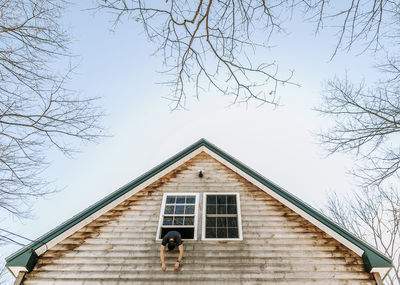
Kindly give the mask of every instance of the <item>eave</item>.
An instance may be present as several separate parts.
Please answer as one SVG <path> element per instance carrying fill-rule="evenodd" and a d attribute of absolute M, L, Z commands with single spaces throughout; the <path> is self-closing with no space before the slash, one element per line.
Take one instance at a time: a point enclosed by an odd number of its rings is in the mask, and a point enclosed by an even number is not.
<path fill-rule="evenodd" d="M 6 266 L 16 277 L 20 271 L 25 271 L 30 272 L 35 264 L 38 257 L 54 245 L 95 219 L 106 211 L 112 208 L 125 199 L 181 165 L 202 151 L 204 151 L 254 184 L 259 187 L 308 220 L 316 226 L 330 234 L 340 242 L 351 249 L 363 258 L 367 272 L 378 272 L 384 277 L 393 266 L 390 259 L 365 242 L 359 239 L 309 205 L 270 181 L 258 173 L 204 139 L 202 139 L 132 181 L 86 209 L 18 251 L 6 258 Z"/>

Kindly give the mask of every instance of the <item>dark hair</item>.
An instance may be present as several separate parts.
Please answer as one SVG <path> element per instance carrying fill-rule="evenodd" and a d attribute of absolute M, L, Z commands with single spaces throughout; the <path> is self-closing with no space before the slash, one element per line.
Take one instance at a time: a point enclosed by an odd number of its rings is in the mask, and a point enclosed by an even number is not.
<path fill-rule="evenodd" d="M 170 251 L 174 250 L 175 246 L 175 243 L 168 243 L 168 250 Z"/>

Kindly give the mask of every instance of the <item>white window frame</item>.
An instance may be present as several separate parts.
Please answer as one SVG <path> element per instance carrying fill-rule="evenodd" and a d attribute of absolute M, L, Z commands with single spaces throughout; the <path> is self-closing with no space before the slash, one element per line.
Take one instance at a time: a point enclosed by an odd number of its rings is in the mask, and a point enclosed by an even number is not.
<path fill-rule="evenodd" d="M 184 239 L 187 240 L 197 240 L 198 220 L 198 213 L 199 197 L 199 193 L 194 193 L 186 192 L 184 193 L 164 193 L 161 207 L 160 211 L 158 227 L 156 237 L 156 241 L 160 241 L 162 240 L 160 237 L 162 224 L 163 222 L 166 200 L 167 196 L 195 196 L 195 202 L 194 223 L 194 238 L 192 239 Z M 185 226 L 165 226 L 163 227 L 180 228 L 185 228 Z M 190 228 L 193 226 L 186 226 L 186 228 Z"/>
<path fill-rule="evenodd" d="M 204 193 L 203 194 L 203 203 L 202 224 L 202 234 L 201 236 L 202 240 L 211 241 L 239 241 L 243 240 L 242 225 L 241 215 L 240 198 L 240 194 L 237 192 L 206 192 Z M 207 195 L 236 195 L 237 208 L 238 226 L 238 233 L 239 237 L 237 238 L 206 238 L 206 215 L 207 199 Z"/>

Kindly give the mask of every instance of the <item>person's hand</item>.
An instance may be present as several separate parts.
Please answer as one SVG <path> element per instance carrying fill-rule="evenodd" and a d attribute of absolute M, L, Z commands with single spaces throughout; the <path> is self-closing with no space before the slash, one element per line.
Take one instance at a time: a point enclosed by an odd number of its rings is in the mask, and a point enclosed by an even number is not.
<path fill-rule="evenodd" d="M 164 264 L 162 264 L 162 268 L 161 266 L 162 271 L 166 271 L 166 265 Z"/>
<path fill-rule="evenodd" d="M 178 262 L 176 262 L 174 268 L 174 270 L 178 270 L 180 265 L 180 263 Z"/>

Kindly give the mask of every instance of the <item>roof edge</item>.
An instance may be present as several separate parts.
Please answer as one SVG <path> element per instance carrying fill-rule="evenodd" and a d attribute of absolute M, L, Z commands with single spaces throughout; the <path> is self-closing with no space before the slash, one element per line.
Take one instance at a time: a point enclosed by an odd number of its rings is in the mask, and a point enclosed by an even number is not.
<path fill-rule="evenodd" d="M 364 250 L 363 258 L 369 273 L 372 268 L 393 268 L 392 261 L 370 245 L 356 237 L 311 206 L 272 182 L 223 151 L 203 138 L 173 156 L 115 191 L 99 201 L 66 221 L 57 227 L 43 235 L 31 243 L 6 258 L 6 267 L 23 266 L 29 271 L 32 269 L 31 263 L 36 263 L 37 257 L 35 250 L 46 243 L 80 222 L 144 182 L 197 149 L 204 146 L 247 174 L 270 189 L 314 218 L 337 233 L 350 242 Z"/>
<path fill-rule="evenodd" d="M 176 154 L 160 164 L 154 167 L 137 178 L 121 187 L 104 198 L 85 209 L 61 224 L 38 238 L 34 241 L 20 249 L 16 252 L 5 258 L 6 262 L 6 267 L 17 266 L 16 261 L 18 260 L 23 261 L 18 257 L 22 256 L 26 257 L 29 252 L 33 252 L 41 246 L 80 222 L 105 206 L 131 190 L 132 189 L 168 167 L 174 163 L 202 146 L 210 144 L 203 138 Z"/>
<path fill-rule="evenodd" d="M 370 266 L 369 270 L 375 267 L 393 268 L 392 260 L 364 241 L 355 236 L 344 228 L 336 223 L 313 207 L 266 178 L 254 170 L 250 168 L 235 158 L 220 149 L 214 145 L 206 141 L 207 145 L 205 146 L 256 180 L 272 190 L 279 195 L 305 212 L 310 215 L 323 224 L 333 230 L 346 239 L 355 245 L 364 250 L 365 254 L 365 258 L 367 258 Z"/>

